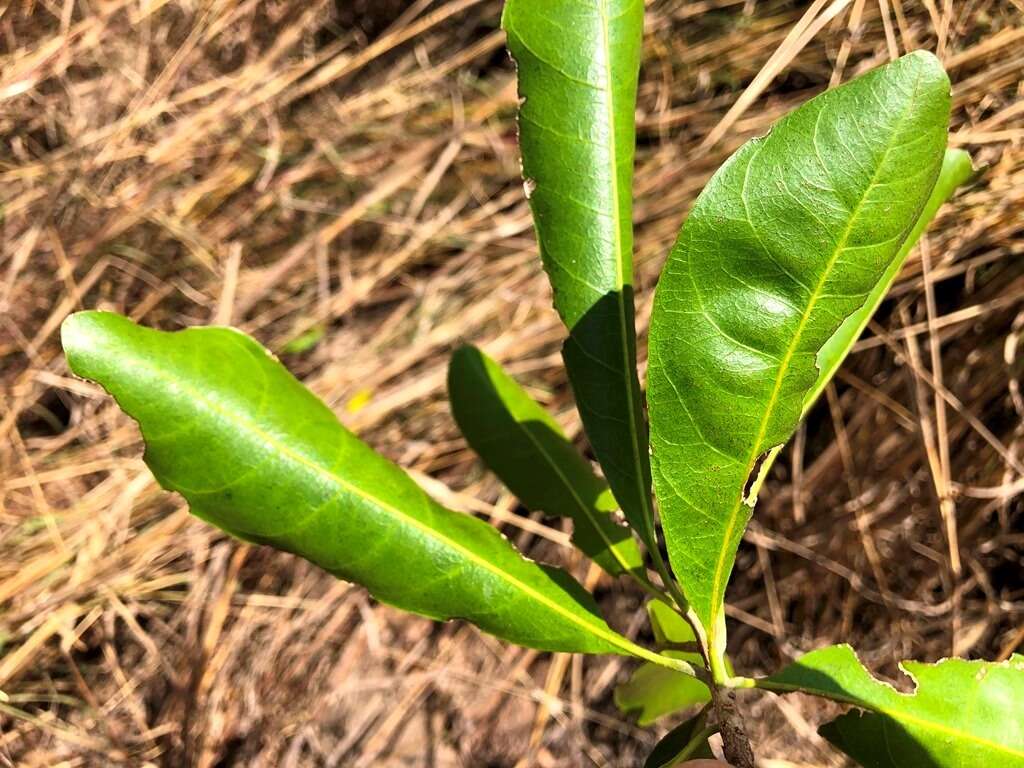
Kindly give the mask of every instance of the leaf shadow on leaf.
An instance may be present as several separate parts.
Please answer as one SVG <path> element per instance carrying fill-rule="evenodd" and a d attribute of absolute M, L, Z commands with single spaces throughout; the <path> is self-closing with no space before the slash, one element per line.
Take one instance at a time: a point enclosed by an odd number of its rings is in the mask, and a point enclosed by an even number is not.
<path fill-rule="evenodd" d="M 650 548 L 655 541 L 651 496 L 652 486 L 647 422 L 643 414 L 643 402 L 636 370 L 636 338 L 633 287 L 626 283 L 621 291 L 608 292 L 590 304 L 571 327 L 562 351 L 576 403 L 595 454 L 627 520 Z M 627 408 L 627 399 L 632 401 L 632 407 Z"/>
<path fill-rule="evenodd" d="M 865 768 L 903 768 L 910 765 L 916 768 L 940 768 L 940 764 L 936 762 L 924 747 L 899 723 L 890 717 L 876 713 L 863 711 L 855 708 L 819 728 L 819 733 L 834 746 L 855 760 Z"/>
<path fill-rule="evenodd" d="M 854 759 L 865 768 L 939 768 L 939 765 L 913 735 L 897 721 L 886 715 L 853 707 L 847 712 L 819 728 L 819 733 L 838 749 Z M 828 674 L 805 666 L 801 671 L 802 686 L 809 690 L 831 693 L 840 700 L 846 695 L 843 686 Z"/>

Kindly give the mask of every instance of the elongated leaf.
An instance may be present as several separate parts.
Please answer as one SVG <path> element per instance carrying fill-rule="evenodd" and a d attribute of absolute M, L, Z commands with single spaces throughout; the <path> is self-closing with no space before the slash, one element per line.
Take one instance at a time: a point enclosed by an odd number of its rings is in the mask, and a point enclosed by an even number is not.
<path fill-rule="evenodd" d="M 574 520 L 574 544 L 611 574 L 633 572 L 644 577 L 640 551 L 628 528 L 618 524 L 611 515 L 618 507 L 605 482 L 596 476 L 588 463 L 568 440 L 555 420 L 542 408 L 493 360 L 474 347 L 465 346 L 455 352 L 449 365 L 448 386 L 453 414 L 469 444 L 527 508 Z"/>
<path fill-rule="evenodd" d="M 959 187 L 974 178 L 975 174 L 969 154 L 960 149 L 946 149 L 941 170 L 930 196 L 916 223 L 900 251 L 873 289 L 864 305 L 846 319 L 820 350 L 817 356 L 818 376 L 816 383 L 804 397 L 803 416 L 807 414 L 838 370 L 890 289 L 912 249 L 944 203 L 949 200 Z M 755 499 L 763 479 L 783 446 L 774 448 L 759 469 L 758 478 L 751 490 L 751 494 Z"/>
<path fill-rule="evenodd" d="M 900 272 L 907 257 L 944 203 L 952 197 L 958 187 L 968 182 L 974 174 L 971 158 L 967 152 L 959 149 L 946 149 L 939 175 L 927 202 L 911 232 L 906 238 L 902 247 L 871 291 L 863 306 L 845 319 L 843 323 L 822 347 L 817 356 L 818 380 L 805 398 L 804 413 L 810 408 L 833 377 L 885 297 Z"/>
<path fill-rule="evenodd" d="M 971 768 L 985 766 L 1020 768 L 1024 765 L 1024 657 L 1018 655 L 1003 663 L 946 659 L 935 664 L 905 662 L 901 667 L 915 681 L 914 693 L 904 694 L 873 677 L 859 662 L 852 648 L 844 644 L 813 651 L 773 677 L 757 682 L 760 687 L 777 691 L 801 691 L 853 705 L 867 712 L 852 711 L 821 728 L 822 735 L 867 768 Z"/>
<path fill-rule="evenodd" d="M 644 768 L 671 768 L 687 760 L 702 758 L 713 759 L 714 755 L 708 743 L 708 739 L 715 731 L 706 726 L 707 720 L 704 712 L 686 720 L 674 728 L 659 741 L 644 763 Z"/>
<path fill-rule="evenodd" d="M 646 726 L 663 717 L 696 705 L 710 702 L 710 691 L 704 683 L 693 677 L 659 665 L 646 662 L 638 666 L 628 681 L 616 687 L 614 694 L 616 705 L 625 713 L 636 712 L 638 724 Z M 654 599 L 646 604 L 657 645 L 670 648 L 661 652 L 666 655 L 686 661 L 695 667 L 704 664 L 698 650 L 682 650 L 685 646 L 696 645 L 697 640 L 690 625 L 668 605 Z M 732 675 L 732 667 L 727 658 L 725 663 L 728 673 Z"/>
<path fill-rule="evenodd" d="M 183 494 L 196 515 L 241 538 L 299 554 L 341 578 L 363 584 L 381 601 L 436 619 L 463 618 L 506 640 L 542 649 L 591 653 L 630 653 L 653 658 L 610 629 L 599 615 L 591 597 L 566 573 L 525 560 L 501 535 L 482 521 L 444 509 L 429 498 L 404 472 L 366 446 L 339 423 L 334 414 L 255 341 L 231 328 L 201 328 L 169 333 L 143 328 L 116 314 L 89 312 L 72 315 L 62 325 L 62 340 L 73 372 L 100 383 L 140 425 L 147 446 L 145 460 L 163 487 Z"/>
<path fill-rule="evenodd" d="M 636 349 L 632 277 L 632 183 L 635 142 L 634 117 L 642 35 L 643 0 L 507 0 L 503 18 L 510 52 L 517 63 L 522 104 L 519 121 L 523 169 L 544 265 L 553 286 L 555 306 L 570 332 L 562 353 L 589 440 L 627 519 L 650 546 L 654 540 L 647 436 L 636 370 Z"/>
<path fill-rule="evenodd" d="M 707 631 L 709 645 L 720 654 L 723 594 L 753 501 L 745 492 L 762 456 L 788 439 L 800 418 L 805 396 L 817 381 L 816 354 L 845 319 L 863 305 L 897 255 L 927 200 L 942 163 L 949 112 L 949 83 L 936 58 L 920 51 L 817 97 L 779 122 L 768 136 L 747 143 L 718 171 L 696 202 L 670 255 L 658 287 L 651 324 L 649 390 L 655 484 L 671 562 L 691 606 Z"/>

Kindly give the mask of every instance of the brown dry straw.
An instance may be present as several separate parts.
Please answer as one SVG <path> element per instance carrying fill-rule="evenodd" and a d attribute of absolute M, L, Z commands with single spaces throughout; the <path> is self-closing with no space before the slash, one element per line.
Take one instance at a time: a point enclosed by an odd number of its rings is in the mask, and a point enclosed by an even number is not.
<path fill-rule="evenodd" d="M 471 339 L 504 363 L 579 436 L 557 353 L 563 332 L 552 310 L 519 177 L 513 73 L 502 48 L 498 0 L 337 1 L 17 0 L 0 7 L 0 194 L 6 214 L 0 270 L 0 678 L 0 766 L 606 766 L 634 764 L 656 738 L 616 712 L 609 692 L 629 669 L 624 660 L 556 658 L 502 645 L 461 624 L 439 626 L 397 613 L 291 557 L 235 543 L 188 516 L 180 500 L 159 491 L 141 461 L 137 429 L 95 387 L 68 376 L 56 335 L 62 317 L 77 308 L 111 307 L 163 329 L 229 319 L 270 347 L 370 443 L 416 473 L 448 505 L 489 518 L 534 556 L 589 573 L 566 549 L 566 528 L 516 511 L 516 504 L 470 455 L 454 429 L 443 392 L 447 354 L 458 341 Z M 1019 0 L 780 2 L 776 0 L 660 0 L 649 4 L 639 112 L 637 282 L 641 331 L 645 330 L 656 275 L 690 202 L 727 154 L 808 96 L 910 49 L 939 50 L 954 81 L 953 145 L 968 148 L 987 172 L 942 212 L 863 341 L 775 469 L 740 554 L 728 603 L 733 654 L 745 670 L 769 670 L 804 650 L 841 639 L 852 639 L 875 668 L 894 675 L 896 660 L 961 654 L 1003 658 L 1024 646 L 1024 543 L 1021 348 L 1024 308 L 1024 7 Z M 764 697 L 748 707 L 765 766 L 839 766 L 812 726 L 827 713 L 801 700 Z M 644 632 L 638 593 L 590 574 L 607 615 L 626 633 Z"/>

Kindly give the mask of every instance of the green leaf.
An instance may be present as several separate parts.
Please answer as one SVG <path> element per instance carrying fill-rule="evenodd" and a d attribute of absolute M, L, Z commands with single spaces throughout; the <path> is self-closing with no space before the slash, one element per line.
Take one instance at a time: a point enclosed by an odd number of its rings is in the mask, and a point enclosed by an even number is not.
<path fill-rule="evenodd" d="M 873 289 L 864 305 L 846 319 L 819 351 L 817 356 L 818 376 L 816 383 L 805 396 L 802 415 L 806 416 L 852 349 L 899 274 L 907 257 L 942 205 L 949 200 L 959 187 L 975 178 L 977 172 L 973 168 L 970 156 L 967 152 L 957 149 L 946 149 L 940 173 L 929 198 L 914 227 L 904 242 L 903 247 Z M 757 480 L 751 490 L 752 496 L 756 497 L 760 485 L 781 449 L 781 445 L 773 450 L 760 467 Z"/>
<path fill-rule="evenodd" d="M 663 645 L 683 645 L 696 642 L 693 629 L 681 615 L 669 605 L 660 600 L 651 600 L 645 606 L 650 620 L 653 633 L 658 644 Z"/>
<path fill-rule="evenodd" d="M 545 269 L 552 283 L 555 306 L 570 332 L 562 353 L 588 438 L 627 520 L 653 549 L 654 535 L 647 436 L 636 369 L 636 346 L 632 279 L 632 183 L 635 142 L 634 118 L 642 39 L 643 0 L 507 0 L 503 17 L 510 52 L 517 63 L 521 101 L 519 124 L 523 170 Z"/>
<path fill-rule="evenodd" d="M 711 695 L 706 685 L 696 678 L 659 665 L 645 662 L 638 666 L 629 679 L 615 688 L 614 699 L 617 707 L 625 714 L 636 713 L 638 725 L 647 726 L 666 716 L 709 701 Z M 702 665 L 700 655 L 670 650 L 661 652 L 672 658 L 684 660 L 694 666 Z"/>
<path fill-rule="evenodd" d="M 612 631 L 600 616 L 592 599 L 567 573 L 526 560 L 494 529 L 480 520 L 442 508 L 400 469 L 370 449 L 341 425 L 333 413 L 254 340 L 230 328 L 199 328 L 169 333 L 143 328 L 116 314 L 86 311 L 69 317 L 62 326 L 62 341 L 73 372 L 100 383 L 139 424 L 146 443 L 145 460 L 164 489 L 181 492 L 196 515 L 241 538 L 299 554 L 341 578 L 363 584 L 381 601 L 437 620 L 461 617 L 506 640 L 540 649 L 571 652 L 633 654 L 653 661 L 660 658 Z"/>
<path fill-rule="evenodd" d="M 670 255 L 657 290 L 651 326 L 648 400 L 651 418 L 654 478 L 670 560 L 693 610 L 707 632 L 715 676 L 722 677 L 721 653 L 724 649 L 722 610 L 725 588 L 754 499 L 746 492 L 764 455 L 788 439 L 802 414 L 804 398 L 817 380 L 816 354 L 846 318 L 861 307 L 897 256 L 927 200 L 942 163 L 949 113 L 949 81 L 935 57 L 920 51 L 820 95 L 780 121 L 768 136 L 747 143 L 718 171 L 697 200 Z"/>
<path fill-rule="evenodd" d="M 708 739 L 716 730 L 707 726 L 706 714 L 703 712 L 679 724 L 661 739 L 645 761 L 644 768 L 670 768 L 679 764 L 686 760 L 701 758 L 713 759 L 714 755 L 708 743 Z"/>
<path fill-rule="evenodd" d="M 710 692 L 706 685 L 698 679 L 655 664 L 643 663 L 634 672 L 628 681 L 616 687 L 614 695 L 616 705 L 625 713 L 637 712 L 640 726 L 646 726 L 665 716 L 698 704 L 707 703 L 710 699 Z M 692 629 L 686 621 L 668 605 L 657 600 L 647 602 L 647 608 L 656 640 L 660 646 L 674 645 L 682 646 L 697 643 Z M 666 655 L 686 661 L 693 666 L 703 665 L 699 652 L 670 649 L 662 652 Z"/>
<path fill-rule="evenodd" d="M 640 551 L 628 528 L 618 524 L 611 515 L 618 507 L 607 486 L 568 440 L 555 420 L 542 408 L 493 360 L 474 347 L 466 345 L 455 352 L 449 365 L 448 386 L 453 415 L 468 443 L 527 508 L 574 520 L 574 543 L 608 572 L 614 574 L 631 572 L 645 579 Z"/>
<path fill-rule="evenodd" d="M 757 682 L 759 687 L 779 692 L 800 691 L 852 705 L 867 712 L 852 711 L 821 728 L 822 735 L 867 768 L 964 768 L 977 766 L 1024 767 L 1024 656 L 1016 656 L 1003 663 L 946 659 L 934 664 L 907 662 L 900 666 L 916 685 L 913 693 L 903 693 L 875 678 L 865 669 L 847 644 L 813 651 L 774 676 Z"/>
<path fill-rule="evenodd" d="M 951 198 L 957 188 L 971 180 L 975 174 L 969 153 L 959 149 L 946 149 L 939 175 L 928 200 L 917 221 L 897 255 L 891 262 L 872 290 L 863 306 L 845 319 L 843 323 L 821 348 L 817 356 L 818 380 L 804 399 L 804 414 L 812 406 L 835 374 L 866 327 L 898 276 L 909 254 L 944 203 Z"/>

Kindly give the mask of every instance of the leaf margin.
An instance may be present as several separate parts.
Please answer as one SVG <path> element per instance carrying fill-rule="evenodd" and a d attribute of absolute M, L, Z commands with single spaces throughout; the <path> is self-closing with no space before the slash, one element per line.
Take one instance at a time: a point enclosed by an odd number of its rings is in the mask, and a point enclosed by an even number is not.
<path fill-rule="evenodd" d="M 116 357 L 118 343 L 124 345 L 124 338 L 118 339 L 118 331 L 145 335 L 165 341 L 171 337 L 182 338 L 189 333 L 194 340 L 197 334 L 206 338 L 230 339 L 242 345 L 242 350 L 268 365 L 318 407 L 330 414 L 339 430 L 380 462 L 380 466 L 390 467 L 394 477 L 404 477 L 408 488 L 415 488 L 432 507 L 432 511 L 440 511 L 465 524 L 473 526 L 493 544 L 497 539 L 526 566 L 546 573 L 549 580 L 554 573 L 578 586 L 580 593 L 586 594 L 581 586 L 563 571 L 539 564 L 523 556 L 495 529 L 477 518 L 448 510 L 433 500 L 401 469 L 371 449 L 344 428 L 333 413 L 284 367 L 271 352 L 247 335 L 233 328 L 220 326 L 195 327 L 173 332 L 160 331 L 139 325 L 129 318 L 112 312 L 86 311 L 70 314 L 61 324 L 61 339 L 70 368 L 75 375 L 98 384 L 116 401 L 120 409 L 139 425 L 146 446 L 144 458 L 161 487 L 185 496 L 193 513 L 237 538 L 261 544 L 268 543 L 265 536 L 221 521 L 199 511 L 180 484 L 170 480 L 151 463 L 154 437 L 148 433 L 150 427 L 123 402 L 126 396 L 131 399 L 130 391 L 108 381 L 92 368 L 98 364 L 101 368 Z M 513 576 L 509 584 L 525 588 L 528 594 L 584 631 L 591 632 L 605 647 L 597 645 L 591 650 L 567 648 L 569 652 L 607 653 L 632 656 L 687 672 L 690 667 L 639 646 L 611 629 L 600 615 L 587 609 L 590 616 L 607 628 L 607 632 L 599 627 L 597 632 L 579 617 L 571 618 L 571 612 Z M 355 579 L 349 579 L 360 583 L 379 599 L 407 611 L 440 621 L 465 618 L 472 623 L 477 623 L 455 611 L 440 611 L 404 605 L 392 596 L 381 596 L 373 587 Z M 334 477 L 342 486 L 347 487 L 365 500 L 370 500 L 389 508 L 420 530 L 436 537 L 439 533 L 402 511 L 340 477 Z M 203 399 L 203 392 L 182 386 L 181 382 L 150 365 L 149 372 L 166 379 L 173 390 Z M 501 579 L 508 581 L 508 577 L 493 569 L 490 564 L 471 553 L 472 559 Z M 512 642 L 530 646 L 528 642 L 509 638 L 501 633 L 481 627 L 485 631 Z M 458 551 L 468 551 L 456 541 L 439 534 Z M 135 359 L 128 368 L 144 368 Z M 273 444 L 276 448 L 285 444 L 275 438 Z M 109 357 L 100 356 L 100 351 L 110 353 Z M 540 650 L 559 650 L 542 646 Z"/>

